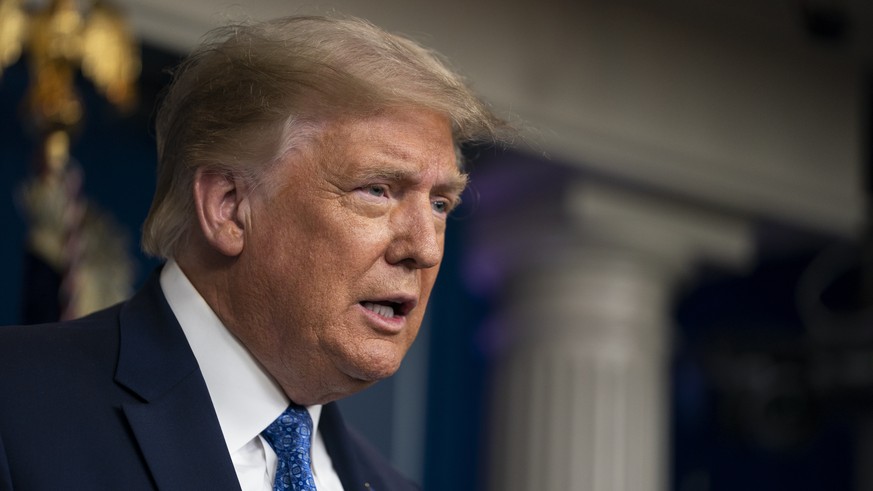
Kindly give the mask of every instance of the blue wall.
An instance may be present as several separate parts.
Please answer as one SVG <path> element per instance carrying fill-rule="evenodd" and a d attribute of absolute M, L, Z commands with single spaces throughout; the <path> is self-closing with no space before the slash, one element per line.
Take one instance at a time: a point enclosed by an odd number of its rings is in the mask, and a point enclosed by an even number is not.
<path fill-rule="evenodd" d="M 122 116 L 83 79 L 76 81 L 86 108 L 85 118 L 73 140 L 71 154 L 84 170 L 84 191 L 87 198 L 111 215 L 128 236 L 128 250 L 135 263 L 136 284 L 140 284 L 157 262 L 142 255 L 139 250 L 139 229 L 148 209 L 154 188 L 156 153 L 150 119 L 157 95 L 167 77 L 162 71 L 176 62 L 179 57 L 148 48 L 143 48 L 143 74 L 139 87 L 141 95 L 139 106 L 133 113 Z M 0 82 L 0 191 L 0 219 L 5 226 L 0 243 L 0 255 L 3 259 L 3 274 L 0 278 L 0 326 L 21 322 L 22 263 L 26 238 L 26 226 L 23 215 L 16 205 L 14 195 L 32 170 L 33 155 L 36 150 L 34 134 L 27 129 L 26 119 L 22 117 L 21 104 L 29 80 L 25 62 L 21 61 L 4 71 Z"/>

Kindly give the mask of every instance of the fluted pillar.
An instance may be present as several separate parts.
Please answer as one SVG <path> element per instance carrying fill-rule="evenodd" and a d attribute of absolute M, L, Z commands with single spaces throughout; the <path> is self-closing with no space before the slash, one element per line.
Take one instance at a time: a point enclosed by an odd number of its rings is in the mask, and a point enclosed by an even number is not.
<path fill-rule="evenodd" d="M 666 489 L 669 448 L 667 437 L 669 383 L 667 377 L 670 349 L 671 301 L 675 288 L 702 258 L 739 266 L 748 258 L 751 245 L 747 228 L 739 221 L 657 198 L 590 183 L 571 187 L 562 203 L 564 220 L 550 224 L 563 239 L 554 241 L 556 234 L 540 230 L 533 236 L 553 238 L 541 247 L 533 248 L 510 275 L 503 296 L 502 325 L 511 339 L 496 368 L 493 404 L 491 490 L 658 491 Z"/>

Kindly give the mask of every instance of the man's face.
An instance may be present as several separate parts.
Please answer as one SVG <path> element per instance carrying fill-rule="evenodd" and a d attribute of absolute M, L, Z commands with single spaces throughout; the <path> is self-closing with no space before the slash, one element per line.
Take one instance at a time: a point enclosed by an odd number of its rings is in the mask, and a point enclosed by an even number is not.
<path fill-rule="evenodd" d="M 320 142 L 300 151 L 291 152 L 269 178 L 275 180 L 277 192 L 255 192 L 251 198 L 244 248 L 238 262 L 239 293 L 233 306 L 234 331 L 296 402 L 306 404 L 339 398 L 395 373 L 418 332 L 443 254 L 447 214 L 457 203 L 467 178 L 459 171 L 448 119 L 427 111 L 405 110 L 334 124 Z"/>

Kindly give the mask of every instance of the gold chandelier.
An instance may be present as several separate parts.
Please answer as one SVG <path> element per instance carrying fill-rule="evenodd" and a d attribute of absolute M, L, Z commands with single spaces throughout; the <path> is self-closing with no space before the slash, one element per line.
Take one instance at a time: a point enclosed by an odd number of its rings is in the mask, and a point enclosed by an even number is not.
<path fill-rule="evenodd" d="M 4 68 L 16 62 L 22 52 L 27 53 L 31 82 L 27 103 L 30 113 L 42 127 L 48 131 L 71 128 L 80 121 L 82 114 L 81 102 L 75 92 L 74 84 L 76 71 L 80 70 L 108 100 L 122 109 L 130 109 L 135 101 L 135 82 L 141 69 L 137 46 L 127 24 L 119 12 L 103 1 L 96 1 L 86 13 L 80 12 L 74 0 L 53 0 L 43 9 L 32 14 L 25 11 L 21 0 L 0 0 L 0 76 Z"/>

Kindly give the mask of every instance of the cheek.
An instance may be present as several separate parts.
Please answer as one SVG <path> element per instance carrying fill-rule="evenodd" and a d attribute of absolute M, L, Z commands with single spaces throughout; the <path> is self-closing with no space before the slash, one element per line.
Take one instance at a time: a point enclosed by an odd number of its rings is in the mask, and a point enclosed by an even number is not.
<path fill-rule="evenodd" d="M 357 215 L 344 207 L 338 202 L 330 202 L 322 206 L 307 210 L 308 212 L 301 213 L 298 222 L 291 233 L 305 241 L 311 252 L 323 260 L 325 255 L 335 258 L 330 262 L 337 263 L 334 267 L 345 266 L 354 268 L 361 261 L 380 255 L 391 239 L 391 233 L 387 219 L 370 218 Z M 353 262 L 343 263 L 340 258 Z"/>
<path fill-rule="evenodd" d="M 339 211 L 324 218 L 323 223 L 327 222 L 333 224 L 331 232 L 337 239 L 359 244 L 380 244 L 390 240 L 392 235 L 391 228 L 391 218 L 387 215 L 376 217 L 369 217 L 358 214 L 346 208 L 340 207 Z"/>

